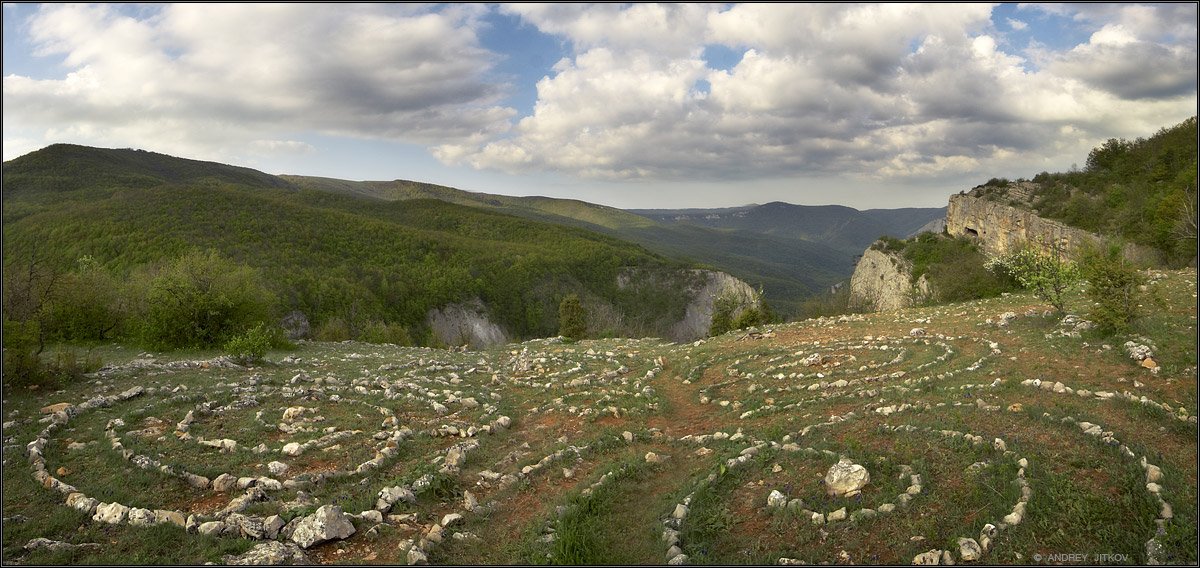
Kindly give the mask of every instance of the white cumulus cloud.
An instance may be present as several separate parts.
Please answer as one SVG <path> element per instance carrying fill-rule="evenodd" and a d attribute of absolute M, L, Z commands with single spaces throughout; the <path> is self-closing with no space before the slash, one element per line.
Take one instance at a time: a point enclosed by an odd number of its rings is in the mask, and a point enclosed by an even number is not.
<path fill-rule="evenodd" d="M 466 140 L 505 131 L 515 111 L 500 104 L 508 86 L 491 83 L 486 76 L 496 56 L 479 45 L 476 15 L 471 7 L 452 7 L 437 13 L 415 6 L 255 4 L 172 4 L 132 15 L 113 5 L 45 5 L 28 22 L 29 33 L 39 55 L 61 58 L 66 74 L 62 79 L 35 79 L 14 74 L 4 78 L 5 139 L 39 137 L 50 143 L 69 132 L 80 142 L 136 146 L 214 158 L 236 157 L 239 148 L 262 146 L 251 142 L 270 138 L 272 132 L 308 131 L 431 144 Z"/>

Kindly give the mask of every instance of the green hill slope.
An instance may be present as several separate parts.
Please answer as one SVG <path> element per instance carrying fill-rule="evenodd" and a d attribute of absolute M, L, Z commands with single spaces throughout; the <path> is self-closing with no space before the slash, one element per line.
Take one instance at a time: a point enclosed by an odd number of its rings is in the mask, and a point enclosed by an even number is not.
<path fill-rule="evenodd" d="M 358 196 L 300 189 L 284 179 L 254 171 L 130 150 L 104 150 L 56 146 L 4 163 L 4 258 L 21 258 L 34 249 L 64 270 L 86 254 L 122 275 L 139 266 L 178 256 L 190 248 L 212 248 L 235 260 L 260 269 L 288 309 L 300 309 L 317 321 L 335 317 L 358 321 L 381 320 L 403 324 L 419 332 L 428 309 L 479 297 L 489 308 L 494 319 L 517 337 L 555 335 L 557 302 L 568 292 L 604 301 L 626 316 L 621 332 L 654 333 L 656 322 L 674 320 L 687 300 L 665 293 L 655 297 L 617 289 L 617 276 L 626 266 L 670 270 L 684 266 L 623 241 L 587 231 L 427 198 L 386 203 Z"/>
<path fill-rule="evenodd" d="M 404 180 L 351 182 L 333 179 L 299 176 L 281 176 L 299 187 L 335 193 L 369 196 L 385 200 L 435 199 L 470 206 L 487 208 L 539 221 L 571 225 L 603 233 L 636 243 L 656 253 L 688 260 L 727 272 L 755 286 L 762 286 L 767 302 L 784 313 L 794 313 L 801 300 L 848 277 L 853 272 L 853 256 L 862 250 L 839 249 L 786 234 L 765 234 L 739 227 L 725 228 L 663 222 L 627 211 L 577 200 L 540 197 L 515 197 L 469 192 L 447 187 Z"/>

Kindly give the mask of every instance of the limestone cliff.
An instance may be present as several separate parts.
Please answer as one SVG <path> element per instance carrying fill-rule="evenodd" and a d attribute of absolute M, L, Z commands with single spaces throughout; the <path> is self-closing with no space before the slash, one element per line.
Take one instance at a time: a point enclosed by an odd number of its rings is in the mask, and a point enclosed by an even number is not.
<path fill-rule="evenodd" d="M 758 293 L 745 282 L 723 272 L 704 270 L 692 271 L 702 277 L 698 286 L 692 290 L 692 299 L 688 304 L 683 318 L 671 327 L 667 337 L 673 341 L 693 341 L 707 336 L 712 325 L 715 303 L 720 297 L 733 297 L 739 306 L 732 315 L 734 320 L 746 309 L 758 306 L 760 301 Z"/>
<path fill-rule="evenodd" d="M 912 266 L 900 253 L 886 252 L 877 248 L 868 248 L 861 257 L 850 280 L 850 301 L 851 307 L 876 311 L 891 311 L 907 308 L 928 297 L 930 293 L 928 282 L 924 275 L 914 284 L 912 280 Z"/>
<path fill-rule="evenodd" d="M 1028 205 L 1037 187 L 1033 182 L 1013 182 L 1004 187 L 978 186 L 968 192 L 950 197 L 946 219 L 946 231 L 953 236 L 967 236 L 977 238 L 985 252 L 992 254 L 1005 254 L 1026 243 L 1048 250 L 1055 247 L 1066 256 L 1073 256 L 1086 244 L 1098 243 L 1101 236 L 1054 220 L 1041 218 Z M 1154 253 L 1144 247 L 1128 245 L 1125 252 L 1130 259 L 1147 258 Z"/>
<path fill-rule="evenodd" d="M 623 289 L 633 286 L 649 286 L 657 289 L 656 293 L 680 295 L 688 299 L 682 318 L 674 322 L 665 322 L 665 338 L 677 342 L 687 342 L 706 337 L 711 327 L 715 304 L 719 298 L 725 297 L 734 299 L 738 305 L 731 316 L 736 319 L 744 310 L 759 306 L 761 301 L 759 294 L 747 283 L 724 272 L 698 269 L 672 271 L 668 274 L 656 274 L 637 269 L 624 271 L 618 278 L 618 286 Z"/>

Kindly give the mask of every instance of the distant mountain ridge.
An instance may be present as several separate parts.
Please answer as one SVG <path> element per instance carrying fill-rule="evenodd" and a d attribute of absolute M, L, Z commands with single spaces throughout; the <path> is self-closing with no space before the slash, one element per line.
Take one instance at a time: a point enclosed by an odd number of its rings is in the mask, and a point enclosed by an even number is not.
<path fill-rule="evenodd" d="M 690 224 L 715 228 L 743 230 L 781 237 L 821 243 L 848 254 L 855 255 L 879 237 L 884 235 L 904 238 L 916 233 L 932 222 L 945 217 L 946 208 L 916 208 L 859 210 L 839 205 L 808 206 L 777 202 L 729 208 L 699 209 L 637 209 L 630 212 L 662 222 Z"/>

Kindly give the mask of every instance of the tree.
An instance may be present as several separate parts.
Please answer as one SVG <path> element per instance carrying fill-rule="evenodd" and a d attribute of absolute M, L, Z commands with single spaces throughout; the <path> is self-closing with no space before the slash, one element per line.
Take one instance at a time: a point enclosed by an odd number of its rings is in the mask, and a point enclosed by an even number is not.
<path fill-rule="evenodd" d="M 1081 280 L 1080 269 L 1076 263 L 1063 257 L 1063 251 L 1055 244 L 1048 250 L 1042 250 L 1027 245 L 1014 252 L 990 259 L 986 266 L 990 270 L 997 273 L 1004 272 L 1013 277 L 1025 288 L 1033 291 L 1036 296 L 1050 303 L 1061 315 L 1065 313 L 1065 294 Z"/>
<path fill-rule="evenodd" d="M 143 308 L 143 338 L 150 346 L 158 348 L 198 348 L 220 346 L 237 334 L 247 330 L 257 323 L 271 319 L 275 299 L 262 283 L 259 273 L 254 268 L 234 263 L 211 250 L 207 252 L 193 251 L 168 264 L 150 278 Z"/>
<path fill-rule="evenodd" d="M 570 339 L 581 339 L 586 335 L 587 325 L 587 315 L 578 296 L 574 294 L 569 294 L 561 302 L 559 308 L 559 334 Z"/>
<path fill-rule="evenodd" d="M 1144 294 L 1140 289 L 1145 283 L 1145 276 L 1123 256 L 1123 248 L 1119 242 L 1109 242 L 1099 248 L 1086 251 L 1083 258 L 1083 272 L 1089 282 L 1085 293 L 1092 305 L 1088 316 L 1103 333 L 1110 334 L 1128 332 L 1133 324 L 1140 316 Z"/>

